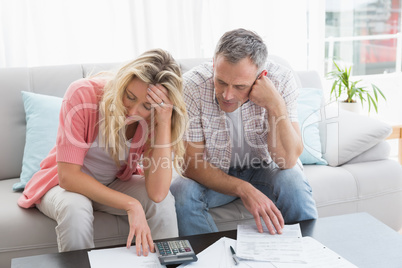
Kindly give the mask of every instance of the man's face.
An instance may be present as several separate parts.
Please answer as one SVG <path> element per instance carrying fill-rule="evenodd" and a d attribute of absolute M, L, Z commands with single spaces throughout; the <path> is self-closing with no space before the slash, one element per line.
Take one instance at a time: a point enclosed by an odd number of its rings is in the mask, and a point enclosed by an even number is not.
<path fill-rule="evenodd" d="M 224 111 L 229 113 L 234 111 L 249 99 L 248 97 L 252 87 L 257 77 L 257 66 L 248 58 L 243 59 L 234 64 L 229 62 L 222 56 L 218 55 L 214 62 L 214 83 L 216 96 L 221 109 Z"/>

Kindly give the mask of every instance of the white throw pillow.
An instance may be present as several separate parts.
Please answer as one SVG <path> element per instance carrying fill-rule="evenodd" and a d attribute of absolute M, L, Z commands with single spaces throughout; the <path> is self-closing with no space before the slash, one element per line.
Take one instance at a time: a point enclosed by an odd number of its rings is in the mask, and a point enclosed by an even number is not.
<path fill-rule="evenodd" d="M 322 109 L 322 117 L 323 119 L 319 124 L 323 156 L 330 166 L 338 166 L 343 164 L 371 148 L 389 136 L 392 131 L 392 127 L 388 124 L 373 118 L 339 109 L 337 105 L 328 105 Z"/>
<path fill-rule="evenodd" d="M 388 159 L 390 155 L 391 148 L 390 144 L 386 141 L 381 141 L 376 145 L 347 162 L 346 164 L 351 164 L 365 162 L 376 161 Z"/>

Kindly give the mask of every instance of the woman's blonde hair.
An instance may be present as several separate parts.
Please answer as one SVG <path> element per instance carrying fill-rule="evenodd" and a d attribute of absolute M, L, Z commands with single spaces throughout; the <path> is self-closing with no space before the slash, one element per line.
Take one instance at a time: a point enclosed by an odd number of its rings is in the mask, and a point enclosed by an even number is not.
<path fill-rule="evenodd" d="M 161 84 L 167 89 L 169 98 L 173 104 L 171 127 L 172 148 L 174 155 L 174 166 L 177 172 L 182 175 L 185 149 L 182 139 L 187 122 L 187 114 L 185 105 L 182 94 L 182 80 L 180 67 L 168 52 L 161 49 L 155 49 L 145 52 L 133 61 L 120 68 L 118 72 L 106 83 L 100 107 L 100 134 L 102 134 L 105 148 L 119 167 L 120 165 L 120 155 L 124 155 L 125 147 L 127 141 L 125 133 L 125 123 L 127 111 L 123 103 L 123 99 L 127 86 L 134 78 L 138 78 L 145 83 L 150 84 Z M 148 139 L 147 144 L 151 144 Z"/>

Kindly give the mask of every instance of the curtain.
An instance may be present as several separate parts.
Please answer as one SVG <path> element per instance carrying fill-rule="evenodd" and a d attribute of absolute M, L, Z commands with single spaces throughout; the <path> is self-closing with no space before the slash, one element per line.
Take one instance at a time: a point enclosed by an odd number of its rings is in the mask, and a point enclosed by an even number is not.
<path fill-rule="evenodd" d="M 224 32 L 240 27 L 255 31 L 266 41 L 269 53 L 284 57 L 296 69 L 304 69 L 307 65 L 307 0 L 286 0 L 282 1 L 266 0 L 132 0 L 17 0 L 0 0 L 0 67 L 34 66 L 83 63 L 118 62 L 130 60 L 146 50 L 159 47 L 170 51 L 175 58 L 197 58 L 212 57 L 216 43 Z"/>

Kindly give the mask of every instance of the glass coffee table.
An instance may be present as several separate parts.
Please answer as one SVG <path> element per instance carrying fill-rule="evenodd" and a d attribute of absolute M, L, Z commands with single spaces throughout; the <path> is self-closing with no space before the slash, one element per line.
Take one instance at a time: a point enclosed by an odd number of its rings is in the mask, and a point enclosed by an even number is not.
<path fill-rule="evenodd" d="M 372 268 L 385 267 L 402 267 L 402 235 L 393 230 L 367 213 L 358 213 L 322 218 L 315 220 L 300 222 L 302 235 L 312 237 L 358 267 Z M 48 254 L 12 259 L 11 268 L 26 268 L 31 267 L 68 268 L 72 267 L 77 268 L 89 268 L 90 264 L 87 254 L 88 250 L 80 250 L 71 252 Z M 236 239 L 236 230 L 183 237 L 180 239 L 188 239 L 197 254 L 222 237 L 227 237 Z"/>

